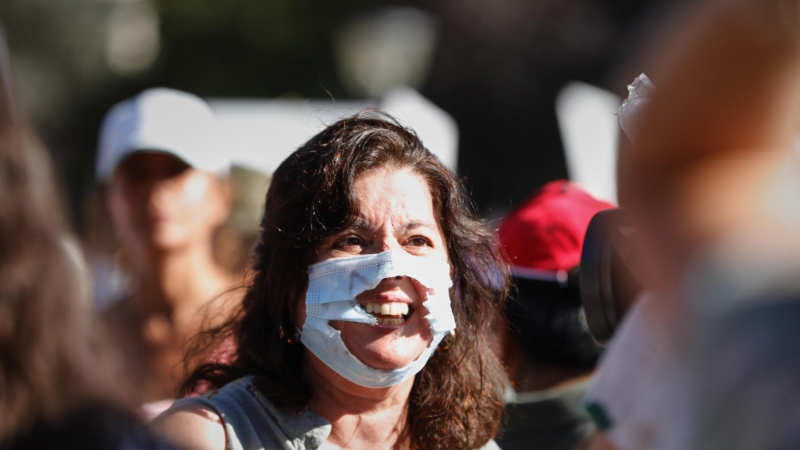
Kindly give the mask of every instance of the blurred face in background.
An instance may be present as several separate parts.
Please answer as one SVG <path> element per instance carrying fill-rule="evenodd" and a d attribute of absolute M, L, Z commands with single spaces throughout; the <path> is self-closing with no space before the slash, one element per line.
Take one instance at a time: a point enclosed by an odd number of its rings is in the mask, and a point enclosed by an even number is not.
<path fill-rule="evenodd" d="M 194 169 L 178 158 L 167 154 L 140 152 L 128 157 L 116 170 L 109 183 L 108 194 L 108 207 L 115 230 L 128 257 L 140 260 L 171 251 L 179 251 L 195 245 L 210 245 L 214 229 L 225 221 L 229 210 L 229 194 L 226 185 L 212 174 Z"/>

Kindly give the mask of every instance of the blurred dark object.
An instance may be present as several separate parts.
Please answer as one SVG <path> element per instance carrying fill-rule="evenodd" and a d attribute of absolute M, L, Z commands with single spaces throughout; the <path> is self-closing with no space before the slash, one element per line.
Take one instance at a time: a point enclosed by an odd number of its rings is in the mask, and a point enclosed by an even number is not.
<path fill-rule="evenodd" d="M 600 211 L 592 219 L 586 232 L 580 265 L 580 296 L 589 329 L 597 342 L 603 346 L 610 339 L 622 318 L 641 292 L 643 286 L 631 269 L 636 264 L 633 240 L 634 229 L 627 223 L 624 209 Z"/>
<path fill-rule="evenodd" d="M 506 315 L 509 323 L 527 354 L 554 363 L 574 367 L 592 368 L 601 352 L 588 334 L 581 318 L 581 295 L 579 286 L 580 274 L 576 266 L 568 272 L 565 281 L 536 280 L 515 275 L 511 277 L 518 291 L 515 300 L 507 302 Z"/>
<path fill-rule="evenodd" d="M 108 404 L 100 403 L 85 406 L 72 412 L 67 416 L 44 422 L 39 422 L 25 435 L 16 437 L 10 442 L 0 445 L 1 450 L 72 450 L 94 449 L 99 450 L 132 450 L 137 449 L 160 450 L 178 450 L 174 446 L 158 438 L 143 424 L 129 412 Z"/>
<path fill-rule="evenodd" d="M 575 446 L 591 436 L 596 430 L 596 426 L 581 404 L 581 400 L 586 388 L 586 382 L 579 382 L 561 389 L 538 392 L 527 392 L 518 394 L 515 402 L 506 404 L 505 419 L 502 434 L 496 438 L 496 443 L 504 450 L 574 450 Z"/>

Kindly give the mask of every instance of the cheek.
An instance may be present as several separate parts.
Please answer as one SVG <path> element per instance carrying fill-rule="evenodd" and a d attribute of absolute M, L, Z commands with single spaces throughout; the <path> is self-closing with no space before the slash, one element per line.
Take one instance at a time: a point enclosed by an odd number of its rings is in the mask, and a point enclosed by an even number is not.
<path fill-rule="evenodd" d="M 298 303 L 295 313 L 296 313 L 295 318 L 296 318 L 295 323 L 295 327 L 302 330 L 304 324 L 307 316 L 306 312 L 305 293 L 304 293 L 303 297 Z"/>
<path fill-rule="evenodd" d="M 115 230 L 120 231 L 127 229 L 131 226 L 131 222 L 133 203 L 133 199 L 126 197 L 123 193 L 118 190 L 111 190 L 108 194 L 107 206 L 110 218 Z"/>
<path fill-rule="evenodd" d="M 209 197 L 210 191 L 210 180 L 206 177 L 201 175 L 197 175 L 189 178 L 183 186 L 183 196 L 188 202 L 195 203 L 199 203 Z"/>
<path fill-rule="evenodd" d="M 202 215 L 212 209 L 217 200 L 213 197 L 214 192 L 211 188 L 211 180 L 201 174 L 194 174 L 183 183 L 179 194 L 182 200 L 183 204 Z"/>
<path fill-rule="evenodd" d="M 415 279 L 411 278 L 411 280 L 415 294 L 416 294 L 420 304 L 427 300 L 428 295 L 430 291 L 421 284 Z"/>
<path fill-rule="evenodd" d="M 196 225 L 201 227 L 216 226 L 224 222 L 227 217 L 227 211 L 221 189 L 211 177 L 211 175 L 197 173 L 190 177 L 182 184 L 179 196 L 186 218 L 190 220 Z"/>

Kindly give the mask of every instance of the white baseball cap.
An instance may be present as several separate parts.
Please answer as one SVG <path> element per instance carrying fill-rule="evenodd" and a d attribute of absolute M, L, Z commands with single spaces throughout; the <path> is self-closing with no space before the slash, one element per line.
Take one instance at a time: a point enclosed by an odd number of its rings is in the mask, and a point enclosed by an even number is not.
<path fill-rule="evenodd" d="M 152 152 L 169 154 L 177 157 L 196 169 L 221 175 L 228 174 L 230 167 L 230 160 L 223 146 L 219 125 L 208 104 L 200 98 L 192 94 L 167 88 L 156 88 L 143 91 L 135 97 L 116 104 L 105 116 L 100 130 L 96 172 L 97 179 L 102 182 L 107 181 L 122 161 L 131 154 L 137 152 Z"/>

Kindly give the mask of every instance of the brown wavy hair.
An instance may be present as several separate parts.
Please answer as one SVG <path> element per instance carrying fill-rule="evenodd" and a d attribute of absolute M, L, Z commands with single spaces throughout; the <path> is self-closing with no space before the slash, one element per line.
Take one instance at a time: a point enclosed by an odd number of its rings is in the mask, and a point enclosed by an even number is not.
<path fill-rule="evenodd" d="M 189 359 L 203 357 L 209 349 L 227 339 L 233 339 L 239 349 L 230 364 L 207 363 L 198 367 L 183 385 L 183 393 L 196 392 L 204 386 L 219 387 L 244 375 L 255 375 L 257 385 L 274 404 L 287 411 L 302 411 L 309 400 L 311 386 L 301 377 L 304 348 L 293 335 L 299 327 L 295 314 L 308 286 L 307 268 L 320 241 L 348 227 L 357 213 L 353 185 L 359 175 L 371 169 L 386 166 L 411 169 L 425 179 L 432 194 L 436 216 L 443 232 L 453 271 L 452 306 L 457 325 L 457 335 L 446 337 L 423 369 L 415 378 L 409 401 L 407 431 L 414 449 L 478 449 L 492 439 L 498 430 L 502 408 L 501 397 L 506 378 L 502 367 L 491 352 L 482 332 L 490 323 L 507 294 L 508 275 L 493 234 L 477 216 L 460 182 L 421 142 L 414 133 L 389 116 L 374 110 L 366 110 L 326 128 L 286 159 L 275 172 L 267 195 L 259 239 L 254 249 L 254 259 L 241 312 L 223 327 L 211 331 L 197 344 Z"/>

